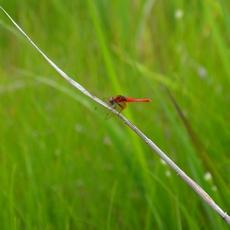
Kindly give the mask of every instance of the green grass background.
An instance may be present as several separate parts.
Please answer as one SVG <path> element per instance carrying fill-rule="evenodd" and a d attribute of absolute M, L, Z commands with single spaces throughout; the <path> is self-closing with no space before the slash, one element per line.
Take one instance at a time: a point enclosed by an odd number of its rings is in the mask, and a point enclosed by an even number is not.
<path fill-rule="evenodd" d="M 0 21 L 0 195 L 0 229 L 193 229 L 228 229 L 226 223 L 212 210 L 173 172 L 115 117 L 106 120 L 107 112 L 70 86 L 55 73 L 52 69 L 18 32 L 1 12 Z M 229 0 L 192 0 L 134 0 L 78 0 L 72 1 L 48 0 L 1 0 L 0 4 L 4 7 L 41 48 L 53 60 L 65 71 L 94 94 L 102 99 L 119 94 L 137 97 L 152 97 L 152 103 L 131 105 L 124 113 L 177 162 L 179 166 L 200 184 L 224 210 L 230 212 L 230 140 L 230 96 L 229 92 L 230 84 L 230 5 Z M 204 179 L 208 171 L 213 177 L 209 180 Z"/>

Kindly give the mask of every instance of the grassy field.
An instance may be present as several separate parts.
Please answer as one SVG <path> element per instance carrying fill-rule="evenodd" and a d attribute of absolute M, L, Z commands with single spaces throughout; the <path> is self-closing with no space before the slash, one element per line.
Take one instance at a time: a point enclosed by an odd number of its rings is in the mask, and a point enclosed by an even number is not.
<path fill-rule="evenodd" d="M 107 111 L 94 103 L 70 86 L 55 73 L 52 69 L 19 33 L 1 11 L 0 24 L 0 200 L 0 229 L 156 229 L 228 229 L 227 225 L 217 214 L 201 201 L 199 197 L 145 145 L 115 117 L 107 118 Z M 103 99 L 119 94 L 137 97 L 152 97 L 152 103 L 130 105 L 124 114 L 160 146 L 183 169 L 204 188 L 225 211 L 230 212 L 230 96 L 229 92 L 230 84 L 230 7 L 229 0 L 192 0 L 138 0 L 134 1 L 122 0 L 111 1 L 105 0 L 48 1 L 22 0 L 1 0 L 1 4 L 13 17 L 51 59 L 66 72 L 95 95 Z"/>

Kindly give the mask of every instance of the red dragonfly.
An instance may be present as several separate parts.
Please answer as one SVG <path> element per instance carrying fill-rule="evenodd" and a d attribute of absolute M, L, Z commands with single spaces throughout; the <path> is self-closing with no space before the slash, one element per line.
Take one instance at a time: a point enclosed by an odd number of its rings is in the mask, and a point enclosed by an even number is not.
<path fill-rule="evenodd" d="M 111 97 L 109 100 L 109 105 L 113 108 L 120 112 L 124 109 L 126 108 L 127 104 L 127 103 L 138 102 L 149 102 L 152 100 L 148 98 L 138 98 L 126 97 L 121 95 L 117 95 L 119 96 Z"/>

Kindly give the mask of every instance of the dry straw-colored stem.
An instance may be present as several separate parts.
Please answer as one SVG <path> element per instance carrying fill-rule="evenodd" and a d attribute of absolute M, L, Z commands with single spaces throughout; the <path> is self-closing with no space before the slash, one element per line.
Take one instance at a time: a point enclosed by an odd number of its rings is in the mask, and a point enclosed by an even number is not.
<path fill-rule="evenodd" d="M 102 106 L 113 112 L 120 119 L 140 137 L 146 144 L 178 174 L 200 197 L 204 201 L 217 213 L 230 225 L 230 216 L 220 208 L 208 194 L 193 180 L 180 168 L 150 139 L 139 129 L 133 124 L 125 117 L 121 114 L 116 111 L 106 104 L 105 102 L 91 94 L 90 92 L 77 82 L 75 81 L 59 68 L 54 62 L 50 60 L 32 40 L 11 17 L 0 5 L 1 9 L 6 15 L 14 25 L 28 40 L 32 45 L 44 58 L 60 75 L 62 77 L 69 83 L 74 87 L 93 100 Z"/>

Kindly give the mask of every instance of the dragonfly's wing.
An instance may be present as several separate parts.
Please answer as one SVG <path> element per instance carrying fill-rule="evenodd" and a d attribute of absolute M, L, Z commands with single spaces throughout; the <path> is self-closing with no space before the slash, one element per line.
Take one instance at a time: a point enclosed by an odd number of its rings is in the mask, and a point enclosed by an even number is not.
<path fill-rule="evenodd" d="M 116 110 L 120 113 L 120 112 L 126 108 L 127 104 L 125 102 L 121 102 L 116 104 L 117 106 Z"/>

